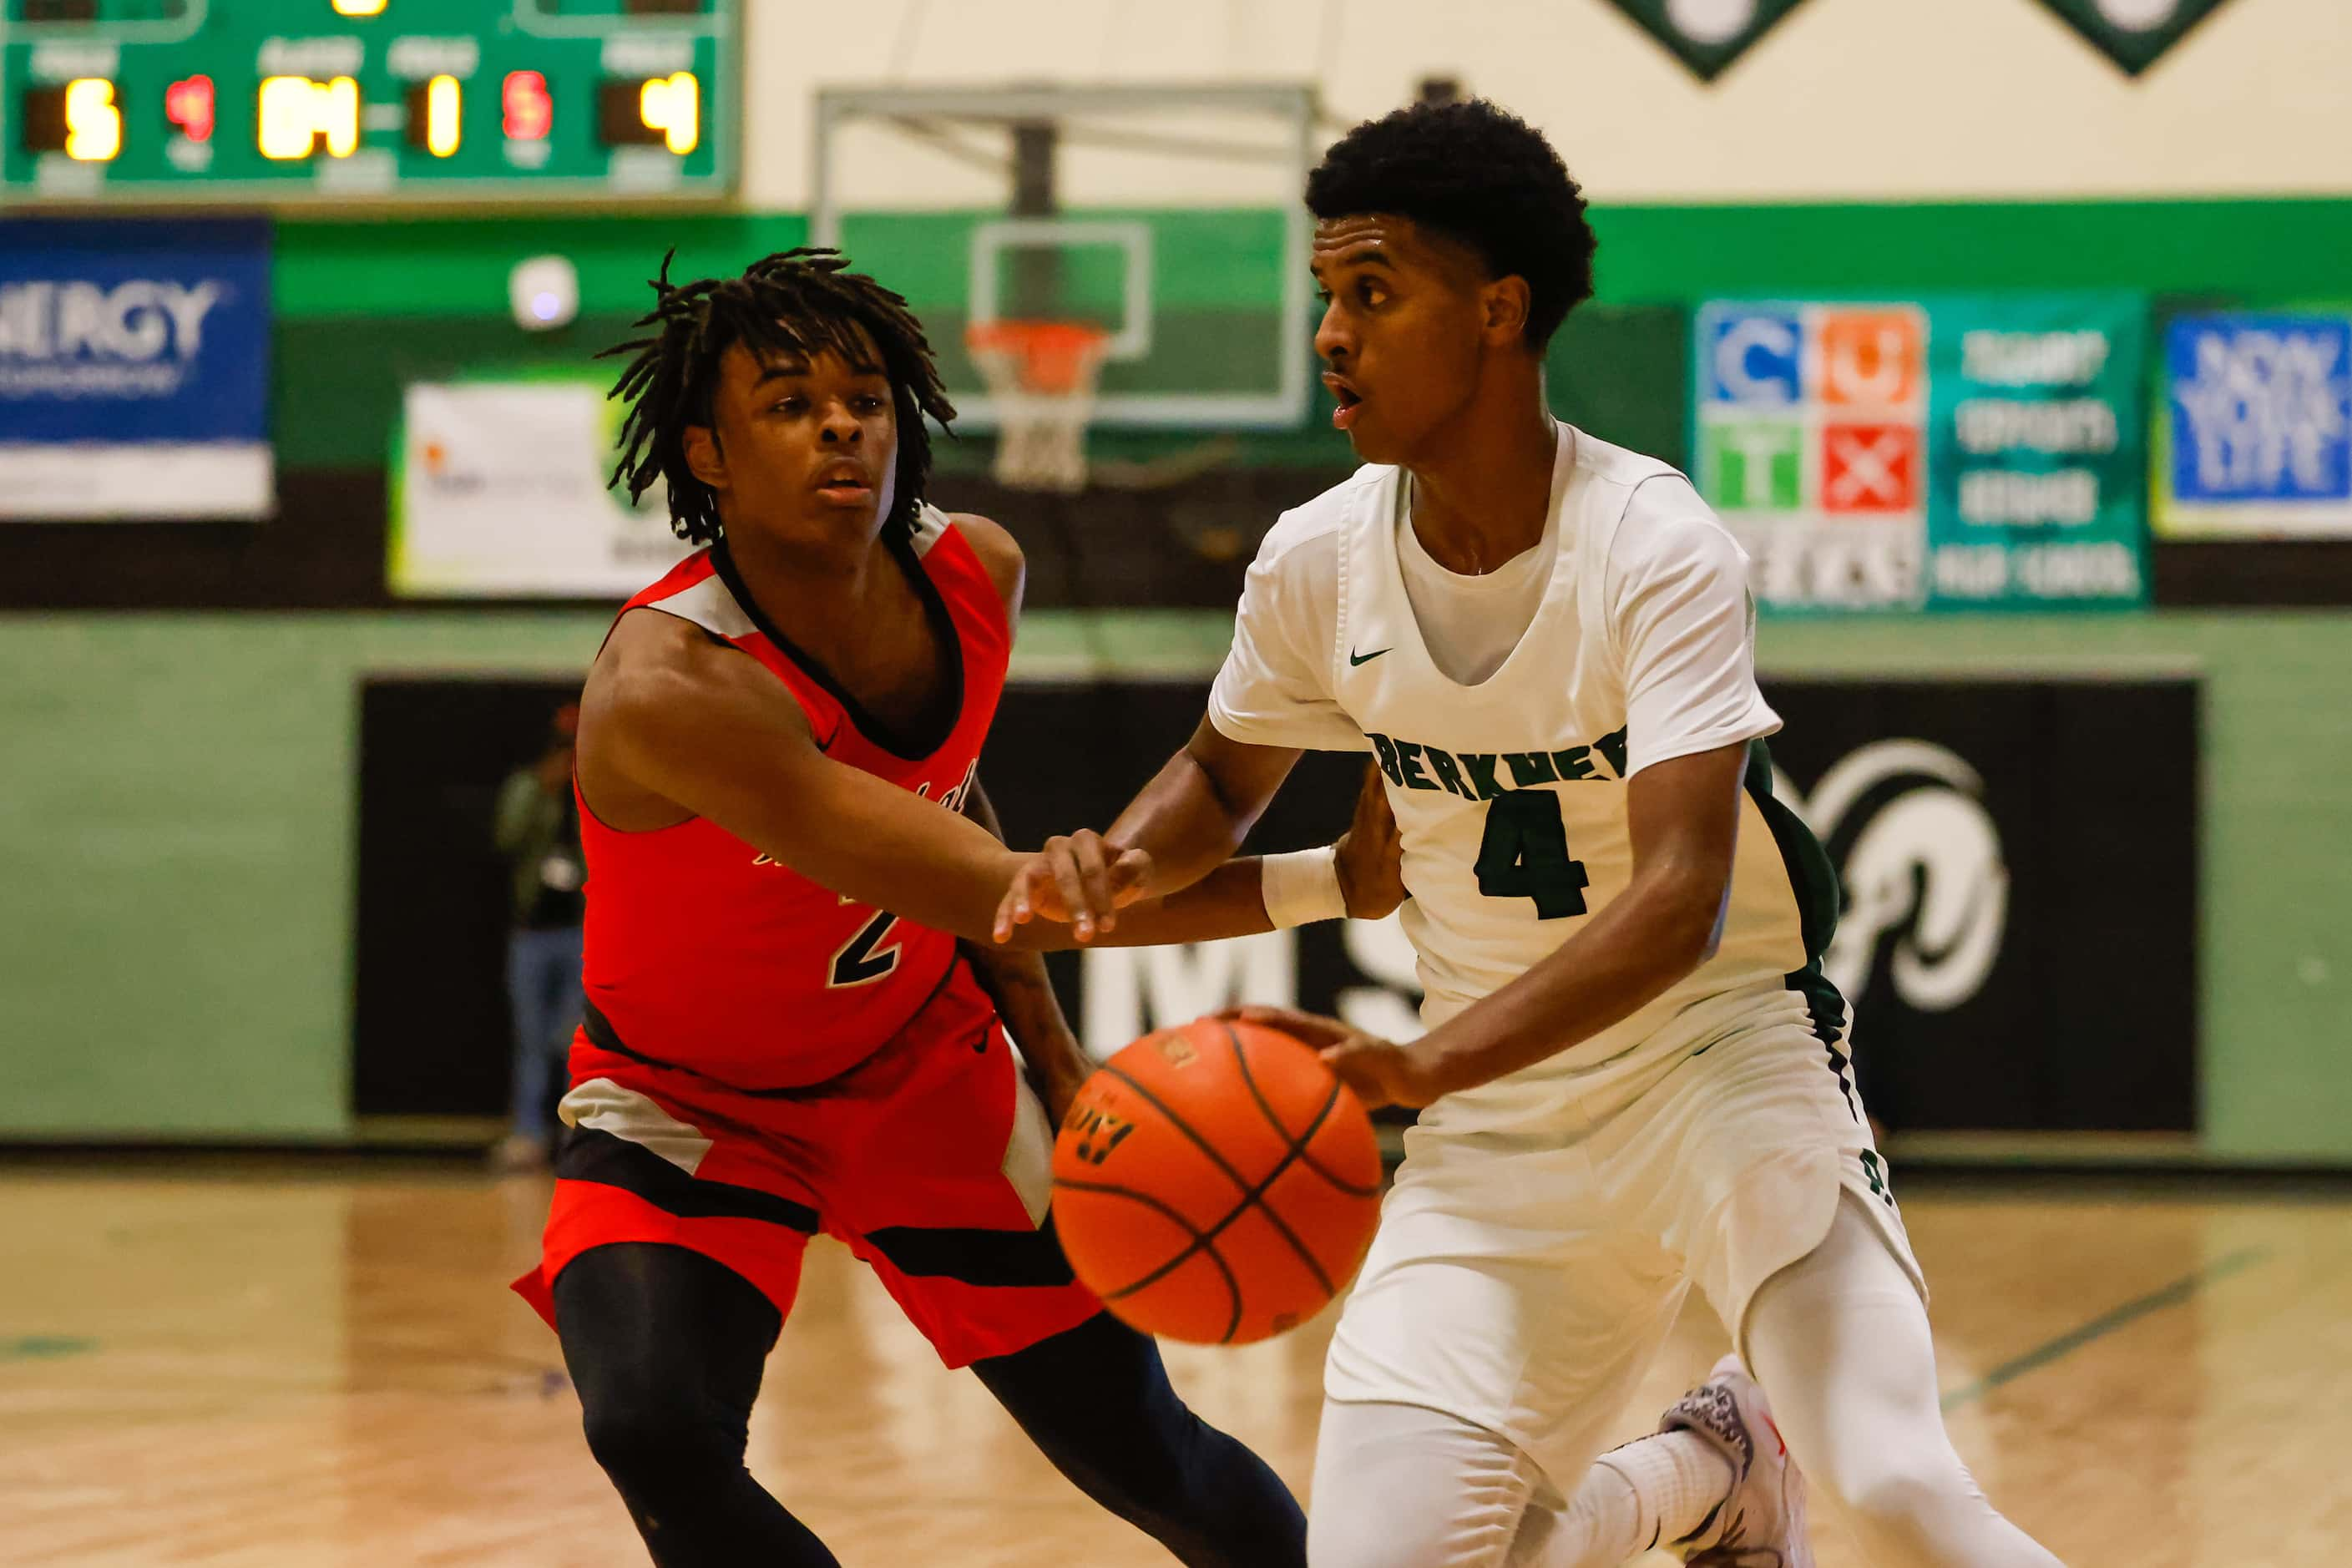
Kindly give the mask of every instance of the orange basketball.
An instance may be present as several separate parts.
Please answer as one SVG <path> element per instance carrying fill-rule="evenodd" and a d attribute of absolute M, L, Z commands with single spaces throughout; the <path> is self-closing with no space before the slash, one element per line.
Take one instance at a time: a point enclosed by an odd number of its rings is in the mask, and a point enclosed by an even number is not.
<path fill-rule="evenodd" d="M 1154 1335 L 1197 1342 L 1246 1343 L 1285 1331 L 1315 1313 L 1354 1276 L 1370 1243 L 1378 1215 L 1381 1160 L 1370 1121 L 1358 1100 L 1304 1043 L 1269 1027 L 1203 1018 L 1128 1045 L 1086 1082 L 1065 1120 L 1053 1155 L 1055 1225 L 1074 1271 L 1122 1321 Z"/>

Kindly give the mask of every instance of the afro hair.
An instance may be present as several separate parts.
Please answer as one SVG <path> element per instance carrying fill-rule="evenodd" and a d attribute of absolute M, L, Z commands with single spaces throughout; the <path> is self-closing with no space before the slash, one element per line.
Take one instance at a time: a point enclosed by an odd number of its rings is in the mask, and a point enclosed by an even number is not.
<path fill-rule="evenodd" d="M 1596 241 L 1580 187 L 1542 133 L 1490 100 L 1476 99 L 1413 104 L 1357 125 L 1331 147 L 1307 182 L 1306 205 L 1318 220 L 1376 213 L 1402 216 L 1472 248 L 1496 277 L 1517 276 L 1527 281 L 1531 298 L 1525 338 L 1529 347 L 1541 352 L 1572 307 L 1591 297 Z"/>

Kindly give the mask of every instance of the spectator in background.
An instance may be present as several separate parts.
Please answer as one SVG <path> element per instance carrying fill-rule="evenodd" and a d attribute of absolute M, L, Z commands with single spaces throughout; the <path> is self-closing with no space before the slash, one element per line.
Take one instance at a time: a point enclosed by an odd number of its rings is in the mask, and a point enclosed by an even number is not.
<path fill-rule="evenodd" d="M 545 750 L 535 761 L 509 773 L 499 794 L 494 827 L 495 845 L 508 864 L 510 912 L 507 977 L 513 1027 L 512 1111 L 509 1132 L 495 1151 L 495 1163 L 503 1169 L 524 1169 L 545 1163 L 551 1128 L 551 1087 L 582 1014 L 583 931 L 585 871 L 572 773 L 579 707 L 569 702 L 555 712 Z"/>

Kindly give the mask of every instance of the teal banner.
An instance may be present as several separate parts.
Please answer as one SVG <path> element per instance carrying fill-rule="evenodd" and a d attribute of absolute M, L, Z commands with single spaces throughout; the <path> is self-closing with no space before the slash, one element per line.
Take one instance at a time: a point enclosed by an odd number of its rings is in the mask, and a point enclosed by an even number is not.
<path fill-rule="evenodd" d="M 1693 331 L 1696 477 L 1702 491 L 1752 556 L 1758 602 L 1771 612 L 1883 611 L 2145 603 L 2145 439 L 2140 414 L 2147 305 L 2135 295 L 2082 294 L 1865 301 L 1711 301 L 1699 308 Z"/>
<path fill-rule="evenodd" d="M 1939 300 L 1931 311 L 1927 532 L 1929 603 L 1936 607 L 2143 604 L 2147 598 L 2145 364 L 2147 308 L 2137 295 L 2070 296 Z"/>

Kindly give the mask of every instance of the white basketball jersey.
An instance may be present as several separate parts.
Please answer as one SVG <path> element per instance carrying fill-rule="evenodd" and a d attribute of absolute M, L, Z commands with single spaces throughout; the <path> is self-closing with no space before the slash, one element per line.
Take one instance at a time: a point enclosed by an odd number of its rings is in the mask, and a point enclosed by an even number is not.
<path fill-rule="evenodd" d="M 1221 731 L 1244 742 L 1333 747 L 1368 742 L 1384 773 L 1403 849 L 1404 928 L 1415 948 L 1433 1027 L 1542 961 L 1626 888 L 1633 870 L 1626 781 L 1648 763 L 1738 742 L 1752 743 L 1728 904 L 1717 951 L 1701 966 L 1634 1016 L 1510 1078 L 1448 1099 L 1437 1112 L 1451 1126 L 1517 1120 L 1626 1087 L 1657 1064 L 1700 1048 L 1763 1008 L 1841 1026 L 1843 1008 L 1813 966 L 1834 921 L 1836 893 L 1826 859 L 1800 822 L 1769 796 L 1769 765 L 1760 737 L 1780 726 L 1755 687 L 1744 560 L 1681 474 L 1665 465 L 1564 427 L 1551 503 L 1560 511 L 1551 581 L 1533 621 L 1502 666 L 1479 685 L 1458 685 L 1432 661 L 1406 594 L 1396 548 L 1408 501 L 1402 470 L 1371 466 L 1282 521 L 1262 552 L 1209 712 Z M 1641 693 L 1629 700 L 1629 658 L 1640 660 Z"/>

